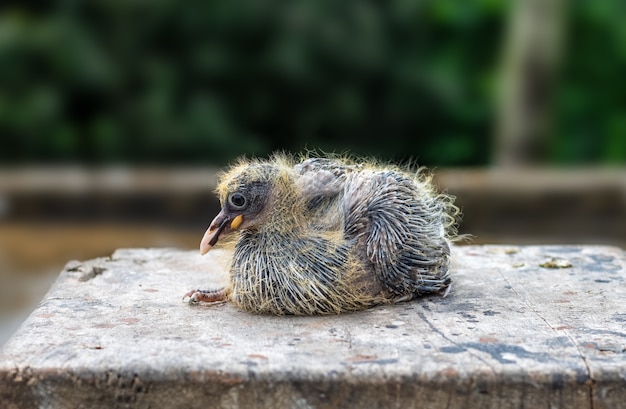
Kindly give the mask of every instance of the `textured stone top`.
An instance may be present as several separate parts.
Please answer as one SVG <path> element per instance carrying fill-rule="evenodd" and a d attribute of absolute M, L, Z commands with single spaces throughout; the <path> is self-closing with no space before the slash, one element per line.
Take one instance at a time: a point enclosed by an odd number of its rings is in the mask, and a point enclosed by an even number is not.
<path fill-rule="evenodd" d="M 453 248 L 452 289 L 447 297 L 434 296 L 394 305 L 379 306 L 362 312 L 320 317 L 266 316 L 245 313 L 228 304 L 189 306 L 181 298 L 189 289 L 217 287 L 225 280 L 229 254 L 215 249 L 203 258 L 194 252 L 165 249 L 123 249 L 106 258 L 68 263 L 53 288 L 0 352 L 0 403 L 2 408 L 43 407 L 127 407 L 192 408 L 249 406 L 262 408 L 357 407 L 507 408 L 518 407 L 614 408 L 626 400 L 626 252 L 617 248 L 597 246 L 464 246 Z"/>

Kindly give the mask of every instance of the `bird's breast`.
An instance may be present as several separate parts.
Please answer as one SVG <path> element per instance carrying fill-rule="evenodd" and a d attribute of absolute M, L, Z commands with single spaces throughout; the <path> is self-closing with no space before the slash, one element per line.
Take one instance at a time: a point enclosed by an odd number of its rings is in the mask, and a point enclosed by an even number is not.
<path fill-rule="evenodd" d="M 236 246 L 231 270 L 232 300 L 244 309 L 259 312 L 286 314 L 308 314 L 333 313 L 348 309 L 353 309 L 357 298 L 362 298 L 358 289 L 353 286 L 355 273 L 362 270 L 351 255 L 349 243 L 341 239 L 341 234 L 319 234 L 297 232 L 293 234 L 243 234 Z"/>

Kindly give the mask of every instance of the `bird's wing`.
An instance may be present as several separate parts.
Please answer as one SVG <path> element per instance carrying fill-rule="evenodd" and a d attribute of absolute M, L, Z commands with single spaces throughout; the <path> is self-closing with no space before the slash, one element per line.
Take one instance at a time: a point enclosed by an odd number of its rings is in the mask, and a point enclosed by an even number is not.
<path fill-rule="evenodd" d="M 344 205 L 346 214 L 345 231 L 346 237 L 357 239 L 357 251 L 363 252 L 379 279 L 393 292 L 400 296 L 439 291 L 447 286 L 449 281 L 447 272 L 449 251 L 444 229 L 444 209 L 434 196 L 419 182 L 397 171 L 380 171 L 364 171 L 351 174 L 346 184 Z"/>
<path fill-rule="evenodd" d="M 293 168 L 297 176 L 296 182 L 309 212 L 308 217 L 311 228 L 318 231 L 333 230 L 339 230 L 343 228 L 344 222 L 341 201 L 348 173 L 352 171 L 352 167 L 336 160 L 320 158 L 310 158 L 298 164 Z"/>
<path fill-rule="evenodd" d="M 342 191 L 346 179 L 346 175 L 349 170 L 347 166 L 338 161 L 330 159 L 318 158 L 310 158 L 294 166 L 294 170 L 298 176 L 297 182 L 301 192 L 307 201 L 320 197 L 334 195 Z"/>

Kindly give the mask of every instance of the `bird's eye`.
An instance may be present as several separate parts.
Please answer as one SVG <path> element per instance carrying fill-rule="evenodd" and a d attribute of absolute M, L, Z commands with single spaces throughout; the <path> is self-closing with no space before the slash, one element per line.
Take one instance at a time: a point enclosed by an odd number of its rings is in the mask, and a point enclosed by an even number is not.
<path fill-rule="evenodd" d="M 228 197 L 228 201 L 229 205 L 236 209 L 242 209 L 247 205 L 247 201 L 245 196 L 242 194 L 237 192 L 232 194 Z"/>

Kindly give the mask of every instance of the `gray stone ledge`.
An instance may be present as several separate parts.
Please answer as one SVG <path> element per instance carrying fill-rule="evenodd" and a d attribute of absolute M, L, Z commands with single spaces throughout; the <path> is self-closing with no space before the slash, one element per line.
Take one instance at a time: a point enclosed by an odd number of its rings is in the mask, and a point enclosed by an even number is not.
<path fill-rule="evenodd" d="M 454 248 L 453 287 L 449 297 L 428 297 L 402 304 L 383 306 L 356 313 L 321 317 L 281 317 L 252 315 L 227 304 L 191 307 L 182 302 L 182 295 L 190 289 L 215 287 L 225 280 L 229 254 L 216 249 L 203 258 L 193 252 L 168 249 L 123 249 L 106 258 L 68 263 L 52 289 L 0 352 L 0 406 L 4 408 L 135 408 L 226 408 L 235 407 L 286 408 L 386 407 L 411 408 L 492 408 L 527 407 L 609 408 L 620 407 L 626 398 L 626 252 L 617 248 L 598 246 L 463 246 Z"/>

